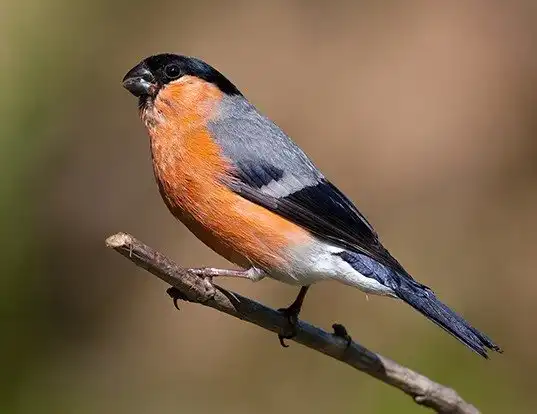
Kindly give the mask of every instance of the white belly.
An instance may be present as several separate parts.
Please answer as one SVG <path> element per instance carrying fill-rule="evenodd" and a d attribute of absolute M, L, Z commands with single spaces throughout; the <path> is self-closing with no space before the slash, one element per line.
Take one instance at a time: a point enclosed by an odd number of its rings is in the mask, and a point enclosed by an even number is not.
<path fill-rule="evenodd" d="M 269 272 L 269 276 L 282 282 L 290 284 L 303 286 L 308 285 L 324 280 L 335 280 L 347 285 L 356 287 L 364 292 L 373 294 L 389 296 L 395 296 L 393 290 L 383 285 L 373 278 L 365 276 L 357 271 L 337 254 L 344 250 L 320 241 L 316 241 L 308 246 L 297 248 L 293 251 L 291 259 L 286 269 L 273 269 Z"/>

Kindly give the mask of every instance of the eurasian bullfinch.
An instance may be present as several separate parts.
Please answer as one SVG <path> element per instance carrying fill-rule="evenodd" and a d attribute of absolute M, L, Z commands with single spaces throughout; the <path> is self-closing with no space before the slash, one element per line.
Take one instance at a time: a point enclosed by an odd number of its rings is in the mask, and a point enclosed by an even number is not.
<path fill-rule="evenodd" d="M 483 357 L 487 357 L 487 349 L 501 352 L 500 347 L 439 300 L 431 289 L 413 279 L 397 260 L 384 248 L 372 226 L 348 198 L 322 174 L 305 154 L 277 125 L 260 113 L 226 77 L 205 62 L 195 58 L 171 54 L 160 54 L 146 58 L 128 72 L 123 79 L 124 87 L 139 98 L 140 116 L 149 134 L 154 173 L 163 199 L 172 214 L 209 247 L 244 270 L 218 270 L 217 275 L 245 277 L 255 282 L 267 276 L 302 288 L 292 306 L 282 310 L 295 323 L 309 285 L 323 280 L 332 279 L 357 288 L 367 293 L 401 299 Z M 283 345 L 283 338 L 292 335 L 279 335 Z"/>

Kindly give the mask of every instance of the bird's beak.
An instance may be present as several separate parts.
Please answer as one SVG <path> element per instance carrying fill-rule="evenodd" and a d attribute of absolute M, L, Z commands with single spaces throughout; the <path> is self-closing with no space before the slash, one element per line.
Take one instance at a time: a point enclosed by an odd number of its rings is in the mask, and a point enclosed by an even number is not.
<path fill-rule="evenodd" d="M 139 97 L 146 96 L 150 96 L 154 97 L 158 91 L 158 85 L 154 76 L 149 69 L 146 68 L 144 64 L 139 64 L 130 70 L 123 79 L 123 86 L 135 96 Z"/>

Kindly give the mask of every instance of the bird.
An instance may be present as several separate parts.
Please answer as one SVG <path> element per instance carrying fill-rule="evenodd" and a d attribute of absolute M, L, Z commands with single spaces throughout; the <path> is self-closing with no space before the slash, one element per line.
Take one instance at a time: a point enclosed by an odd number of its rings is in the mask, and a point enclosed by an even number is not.
<path fill-rule="evenodd" d="M 227 77 L 201 59 L 172 53 L 161 53 L 144 58 L 124 76 L 122 85 L 138 99 L 139 114 L 149 136 L 153 171 L 162 199 L 172 214 L 186 226 L 196 237 L 217 253 L 241 269 L 237 270 L 202 268 L 192 270 L 200 275 L 239 277 L 255 281 L 268 277 L 300 288 L 298 296 L 290 306 L 280 309 L 289 322 L 290 330 L 279 335 L 280 343 L 296 335 L 296 323 L 310 285 L 326 280 L 334 280 L 359 289 L 365 293 L 394 298 L 405 302 L 481 356 L 487 358 L 490 350 L 502 352 L 500 347 L 440 300 L 430 288 L 414 279 L 382 244 L 375 229 L 349 198 L 332 183 L 285 132 L 256 108 Z M 348 335 L 343 327 L 338 325 L 339 334 Z"/>

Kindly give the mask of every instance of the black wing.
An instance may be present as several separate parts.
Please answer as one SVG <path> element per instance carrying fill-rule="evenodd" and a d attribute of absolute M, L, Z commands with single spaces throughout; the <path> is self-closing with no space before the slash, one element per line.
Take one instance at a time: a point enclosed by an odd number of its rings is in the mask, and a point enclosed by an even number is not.
<path fill-rule="evenodd" d="M 333 185 L 325 179 L 321 179 L 317 184 L 305 187 L 284 197 L 276 197 L 266 193 L 254 183 L 259 183 L 259 175 L 256 174 L 253 178 L 242 168 L 236 176 L 236 180 L 231 180 L 228 184 L 233 191 L 245 198 L 274 212 L 303 227 L 320 238 L 328 241 L 335 245 L 366 255 L 387 266 L 402 273 L 407 274 L 403 267 L 389 253 L 378 240 L 378 236 L 369 223 L 350 201 Z"/>

